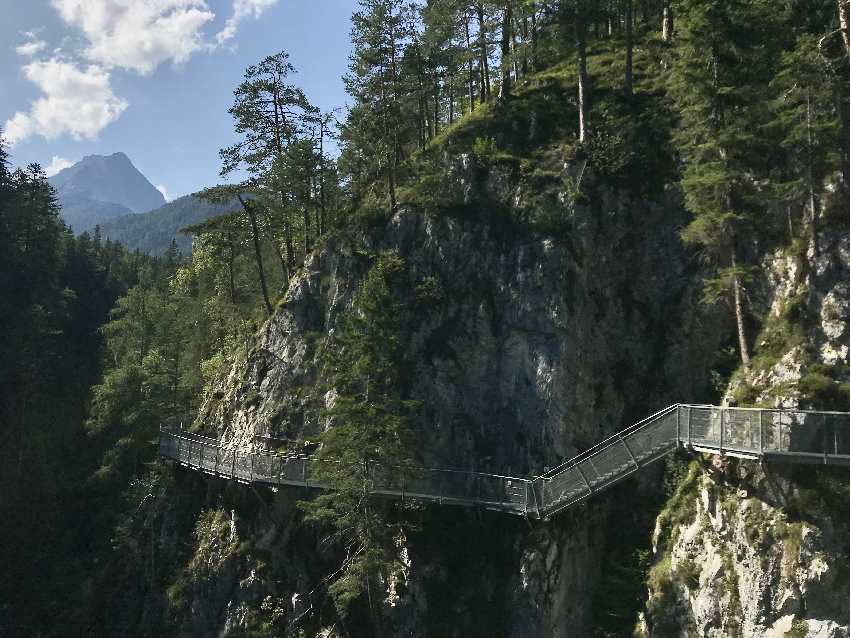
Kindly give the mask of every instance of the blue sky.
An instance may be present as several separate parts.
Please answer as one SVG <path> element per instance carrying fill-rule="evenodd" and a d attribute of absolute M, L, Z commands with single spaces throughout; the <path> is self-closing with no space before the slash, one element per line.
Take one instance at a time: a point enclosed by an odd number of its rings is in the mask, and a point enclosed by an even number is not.
<path fill-rule="evenodd" d="M 245 67 L 284 49 L 299 72 L 294 78 L 315 105 L 327 109 L 344 106 L 346 98 L 341 79 L 348 63 L 350 19 L 357 0 L 82 0 L 0 0 L 3 16 L 0 29 L 0 125 L 12 143 L 10 150 L 14 166 L 35 162 L 54 169 L 88 155 L 124 151 L 153 184 L 164 188 L 172 199 L 218 182 L 218 149 L 236 140 L 227 110 Z"/>

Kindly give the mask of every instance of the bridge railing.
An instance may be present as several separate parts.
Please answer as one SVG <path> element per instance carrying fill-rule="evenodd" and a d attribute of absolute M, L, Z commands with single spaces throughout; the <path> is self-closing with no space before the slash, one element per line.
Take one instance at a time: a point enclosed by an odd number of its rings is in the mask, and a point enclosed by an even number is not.
<path fill-rule="evenodd" d="M 369 465 L 367 478 L 371 491 L 376 494 L 405 499 L 477 506 L 520 514 L 547 517 L 613 485 L 682 445 L 696 450 L 754 458 L 777 458 L 785 461 L 850 464 L 850 413 L 775 409 L 731 408 L 701 405 L 673 405 L 621 431 L 533 480 L 471 471 L 436 468 Z M 278 454 L 241 447 L 222 446 L 217 440 L 179 430 L 162 429 L 160 441 L 160 453 L 181 463 L 208 473 L 248 483 L 324 488 L 316 473 L 318 463 L 327 462 L 309 456 Z"/>
<path fill-rule="evenodd" d="M 677 418 L 677 406 L 671 406 L 605 440 L 534 480 L 533 485 L 539 516 L 549 516 L 607 488 L 675 449 L 678 445 Z"/>
<path fill-rule="evenodd" d="M 725 453 L 738 454 L 751 457 L 792 456 L 799 461 L 808 459 L 814 462 L 843 462 L 850 459 L 850 414 L 839 412 L 780 409 L 740 408 L 691 405 L 680 405 L 679 410 L 681 442 L 687 446 Z"/>
<path fill-rule="evenodd" d="M 478 472 L 440 468 L 383 466 L 371 463 L 368 467 L 367 479 L 374 494 L 405 499 L 438 502 L 449 504 L 474 505 L 522 514 L 535 512 L 530 479 Z M 279 454 L 242 447 L 223 447 L 217 440 L 181 430 L 162 428 L 160 435 L 160 454 L 187 466 L 211 474 L 247 483 L 258 483 L 272 485 L 287 485 L 323 489 L 327 487 L 315 476 L 318 463 L 328 462 L 310 456 Z"/>

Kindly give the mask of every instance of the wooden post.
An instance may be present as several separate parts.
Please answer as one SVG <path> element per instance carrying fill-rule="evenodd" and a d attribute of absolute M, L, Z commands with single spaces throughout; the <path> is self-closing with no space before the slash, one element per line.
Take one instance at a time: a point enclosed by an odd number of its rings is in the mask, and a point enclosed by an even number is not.
<path fill-rule="evenodd" d="M 692 407 L 688 405 L 687 412 L 687 442 L 688 448 L 692 448 L 691 431 L 692 411 Z"/>
<path fill-rule="evenodd" d="M 726 411 L 724 408 L 720 408 L 720 435 L 719 450 L 722 457 L 724 450 L 724 443 L 725 417 Z"/>
<path fill-rule="evenodd" d="M 251 461 L 250 468 L 250 475 L 249 482 L 253 482 L 254 468 L 254 460 L 255 456 L 253 452 L 249 452 Z"/>
<path fill-rule="evenodd" d="M 764 428 L 763 419 L 764 411 L 759 409 L 759 452 L 760 458 L 764 453 L 764 445 L 763 441 L 764 433 Z"/>
<path fill-rule="evenodd" d="M 237 453 L 236 448 L 232 448 L 232 459 L 231 478 L 235 478 L 235 473 L 236 453 Z"/>
<path fill-rule="evenodd" d="M 218 476 L 219 470 L 219 455 L 220 449 L 217 445 L 215 449 L 216 450 L 215 455 L 215 461 L 214 474 Z"/>

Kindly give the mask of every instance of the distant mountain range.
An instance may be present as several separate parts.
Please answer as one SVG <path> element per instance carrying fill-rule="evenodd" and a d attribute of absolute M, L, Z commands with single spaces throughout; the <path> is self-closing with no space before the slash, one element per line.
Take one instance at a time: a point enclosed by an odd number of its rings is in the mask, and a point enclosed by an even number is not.
<path fill-rule="evenodd" d="M 124 153 L 119 152 L 108 156 L 90 155 L 48 179 L 56 191 L 62 208 L 61 215 L 68 226 L 76 233 L 89 230 L 109 219 L 131 213 L 146 212 L 160 207 L 167 202 L 163 196 L 132 163 Z"/>
<path fill-rule="evenodd" d="M 60 216 L 76 235 L 92 230 L 99 224 L 102 236 L 119 242 L 131 249 L 138 249 L 158 256 L 168 250 L 173 238 L 184 255 L 191 250 L 191 236 L 178 232 L 183 228 L 235 209 L 235 203 L 223 204 L 212 204 L 191 196 L 185 196 L 168 203 L 163 196 L 133 164 L 124 153 L 119 152 L 108 156 L 91 155 L 51 177 L 49 181 L 56 190 L 61 207 Z"/>
<path fill-rule="evenodd" d="M 172 240 L 176 240 L 178 248 L 186 255 L 191 249 L 191 236 L 179 232 L 182 228 L 202 222 L 210 218 L 234 210 L 237 203 L 213 204 L 190 195 L 177 199 L 155 210 L 142 214 L 130 214 L 104 221 L 101 225 L 101 235 L 120 243 L 131 249 L 138 249 L 153 255 L 160 255 L 168 249 Z"/>

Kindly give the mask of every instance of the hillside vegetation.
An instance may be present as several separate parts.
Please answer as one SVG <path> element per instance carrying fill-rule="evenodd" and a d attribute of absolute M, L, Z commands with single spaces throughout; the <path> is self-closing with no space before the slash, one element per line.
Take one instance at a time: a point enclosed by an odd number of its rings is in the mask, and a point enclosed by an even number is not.
<path fill-rule="evenodd" d="M 814 530 L 845 529 L 846 478 L 816 471 L 783 477 L 795 497 L 779 501 L 759 473 L 671 462 L 664 475 L 648 475 L 547 524 L 367 499 L 370 467 L 422 462 L 511 473 L 543 471 L 666 403 L 733 398 L 742 404 L 785 402 L 849 410 L 845 278 L 850 232 L 850 38 L 835 26 L 849 23 L 844 0 L 730 1 L 451 0 L 361 0 L 352 20 L 353 51 L 345 81 L 352 103 L 338 127 L 293 81 L 295 67 L 285 51 L 247 68 L 230 107 L 238 140 L 220 152 L 223 177 L 246 175 L 148 213 L 114 219 L 74 240 L 61 220 L 57 194 L 38 167 L 15 171 L 0 144 L 0 320 L 0 435 L 4 488 L 0 494 L 0 635 L 479 636 L 670 635 L 756 635 L 774 599 L 743 591 L 760 543 L 780 545 L 757 579 L 762 591 L 795 593 L 812 558 L 845 566 L 848 547 L 817 531 L 806 546 L 798 522 L 811 517 Z M 321 476 L 335 491 L 318 498 L 260 490 L 183 470 L 157 458 L 160 426 L 188 427 L 228 443 L 346 460 Z M 806 635 L 810 601 L 800 594 L 775 626 Z M 722 522 L 739 510 L 765 512 L 761 536 Z M 710 614 L 689 594 L 717 573 Z M 798 481 L 831 486 L 810 511 Z M 848 622 L 840 601 L 822 606 L 832 629 Z M 738 624 L 743 599 L 753 624 Z M 339 157 L 328 154 L 330 136 L 338 137 Z"/>

